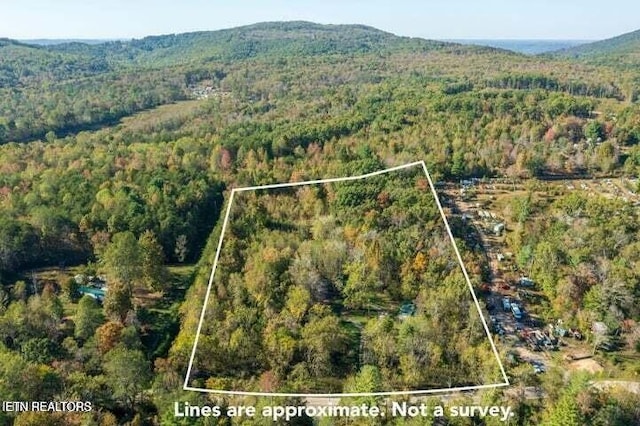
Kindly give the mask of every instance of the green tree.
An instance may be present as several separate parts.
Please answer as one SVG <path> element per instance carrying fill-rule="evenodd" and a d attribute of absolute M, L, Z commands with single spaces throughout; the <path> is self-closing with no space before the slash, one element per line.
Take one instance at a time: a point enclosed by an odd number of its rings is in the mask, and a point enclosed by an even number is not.
<path fill-rule="evenodd" d="M 57 353 L 56 343 L 47 338 L 32 338 L 21 345 L 21 355 L 29 362 L 45 364 L 51 362 L 58 354 Z"/>
<path fill-rule="evenodd" d="M 47 366 L 28 363 L 25 359 L 16 353 L 12 352 L 0 347 L 0 394 L 4 400 L 45 400 L 51 397 L 60 390 L 60 382 L 59 377 L 52 368 Z M 41 345 L 43 343 L 35 343 L 35 346 Z"/>
<path fill-rule="evenodd" d="M 604 172 L 610 172 L 614 169 L 617 164 L 618 160 L 618 156 L 616 150 L 616 148 L 611 141 L 607 141 L 598 146 L 596 153 L 596 161 L 599 168 Z"/>
<path fill-rule="evenodd" d="M 5 291 L 0 282 L 0 315 L 3 314 L 6 309 L 9 305 L 11 299 L 9 293 Z"/>
<path fill-rule="evenodd" d="M 531 177 L 540 176 L 544 172 L 546 164 L 545 159 L 539 154 L 533 154 L 528 160 L 525 164 L 525 167 Z"/>
<path fill-rule="evenodd" d="M 75 328 L 74 333 L 76 338 L 84 340 L 88 340 L 94 334 L 96 329 L 104 322 L 104 318 L 101 307 L 98 304 L 92 297 L 85 295 L 80 299 L 75 317 Z"/>
<path fill-rule="evenodd" d="M 15 283 L 12 290 L 12 295 L 14 300 L 26 300 L 29 294 L 29 293 L 26 282 L 25 282 L 21 280 Z"/>
<path fill-rule="evenodd" d="M 285 305 L 285 309 L 289 314 L 295 323 L 300 323 L 306 313 L 311 301 L 311 297 L 308 290 L 301 286 L 291 286 L 288 292 Z"/>
<path fill-rule="evenodd" d="M 147 287 L 156 290 L 161 290 L 166 287 L 167 271 L 164 266 L 165 254 L 155 235 L 152 231 L 148 230 L 139 237 L 139 243 L 141 262 L 141 269 L 142 279 Z"/>
<path fill-rule="evenodd" d="M 364 365 L 356 375 L 345 382 L 345 392 L 350 393 L 369 393 L 382 391 L 382 377 L 378 368 L 372 365 Z M 356 403 L 363 404 L 361 403 L 372 405 L 378 403 L 382 397 L 370 396 L 367 397 L 361 397 L 356 399 Z"/>
<path fill-rule="evenodd" d="M 597 121 L 590 121 L 585 125 L 584 129 L 584 133 L 585 137 L 589 139 L 593 142 L 596 142 L 605 139 L 605 133 L 603 124 Z"/>
<path fill-rule="evenodd" d="M 545 414 L 545 419 L 543 424 L 550 426 L 581 426 L 585 425 L 585 419 L 580 407 L 577 396 L 581 391 L 585 389 L 585 383 L 582 383 L 580 378 L 574 378 L 571 384 L 566 388 L 552 408 L 548 409 Z"/>
<path fill-rule="evenodd" d="M 455 177 L 459 178 L 464 176 L 465 172 L 466 166 L 464 158 L 464 153 L 461 151 L 456 151 L 453 155 L 451 170 L 451 174 Z"/>
<path fill-rule="evenodd" d="M 104 309 L 107 316 L 118 321 L 123 321 L 129 311 L 133 308 L 132 297 L 132 291 L 131 286 L 120 281 L 114 281 L 109 284 L 104 302 Z"/>
<path fill-rule="evenodd" d="M 178 261 L 181 263 L 185 262 L 188 252 L 188 246 L 187 235 L 182 234 L 177 237 L 175 244 L 174 253 Z"/>
<path fill-rule="evenodd" d="M 75 302 L 80 295 L 79 290 L 80 285 L 73 278 L 69 278 L 62 283 L 62 288 L 63 292 L 71 301 Z"/>
<path fill-rule="evenodd" d="M 140 246 L 132 232 L 128 232 L 116 233 L 100 258 L 102 266 L 106 269 L 107 273 L 112 279 L 117 280 L 130 286 L 142 277 L 142 255 Z"/>
<path fill-rule="evenodd" d="M 321 377 L 330 373 L 334 365 L 335 359 L 332 359 L 332 355 L 338 355 L 344 352 L 347 346 L 348 341 L 347 336 L 341 326 L 338 318 L 330 313 L 323 313 L 312 315 L 312 319 L 306 324 L 301 333 L 302 337 L 302 343 L 305 349 L 308 364 L 312 373 L 317 377 Z"/>
<path fill-rule="evenodd" d="M 150 382 L 151 378 L 151 372 L 149 363 L 142 352 L 138 350 L 131 350 L 120 347 L 117 347 L 108 353 L 104 367 L 108 384 L 112 388 L 114 398 L 122 403 L 126 408 L 132 412 L 142 396 L 142 390 L 146 388 Z"/>
<path fill-rule="evenodd" d="M 512 208 L 512 218 L 520 223 L 525 223 L 531 213 L 532 206 L 531 205 L 531 192 L 525 197 L 513 197 L 511 208 Z"/>
<path fill-rule="evenodd" d="M 540 283 L 546 295 L 550 298 L 555 298 L 557 281 L 557 269 L 560 262 L 558 249 L 552 242 L 546 241 L 541 241 L 536 247 L 533 256 L 534 261 L 532 269 L 533 278 Z"/>
<path fill-rule="evenodd" d="M 275 322 L 268 324 L 265 329 L 263 343 L 265 349 L 272 369 L 278 377 L 285 377 L 286 370 L 289 369 L 297 347 L 296 339 L 292 332 L 287 328 Z"/>

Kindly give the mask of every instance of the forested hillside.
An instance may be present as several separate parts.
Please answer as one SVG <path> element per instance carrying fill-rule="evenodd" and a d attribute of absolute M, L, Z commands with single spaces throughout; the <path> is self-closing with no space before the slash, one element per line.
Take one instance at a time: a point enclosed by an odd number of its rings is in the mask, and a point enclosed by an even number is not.
<path fill-rule="evenodd" d="M 449 237 L 421 165 L 355 181 L 282 189 L 236 193 L 200 338 L 190 379 L 202 387 L 231 390 L 308 393 L 353 392 L 362 375 L 378 376 L 366 391 L 422 390 L 500 382 L 500 372 Z M 379 170 L 384 166 L 370 156 L 347 164 L 344 171 L 351 176 Z M 474 271 L 480 269 L 472 255 L 465 255 Z"/>
<path fill-rule="evenodd" d="M 370 53 L 380 54 L 403 51 L 428 51 L 445 47 L 445 43 L 406 39 L 365 26 L 325 26 L 303 22 L 268 23 L 228 30 L 148 37 L 143 39 L 125 42 L 117 41 L 98 44 L 66 43 L 48 46 L 33 46 L 10 40 L 0 40 L 0 93 L 3 99 L 0 109 L 0 142 L 41 138 L 48 132 L 66 134 L 100 125 L 114 124 L 116 120 L 131 113 L 188 97 L 187 86 L 194 82 L 192 78 L 221 77 L 220 73 L 200 66 L 217 62 L 225 63 L 252 58 L 293 58 Z M 161 67 L 162 73 L 153 72 Z"/>
<path fill-rule="evenodd" d="M 629 67 L 637 66 L 640 62 L 640 30 L 639 30 L 601 41 L 585 44 L 554 52 L 554 55 L 567 58 L 574 58 L 591 63 L 597 64 L 622 66 Z"/>
<path fill-rule="evenodd" d="M 314 62 L 342 61 L 349 57 L 361 72 L 378 68 L 375 64 L 383 64 L 405 75 L 412 73 L 447 83 L 446 91 L 453 92 L 487 87 L 518 89 L 541 89 L 602 98 L 628 99 L 634 97 L 638 82 L 629 75 L 606 68 L 599 69 L 595 78 L 592 68 L 544 61 L 490 48 L 399 37 L 366 26 L 325 26 L 303 22 L 259 24 L 228 30 L 148 37 L 140 40 L 107 42 L 102 44 L 69 43 L 49 46 L 32 46 L 9 40 L 0 41 L 0 143 L 44 138 L 48 131 L 61 136 L 115 123 L 121 118 L 135 112 L 193 96 L 192 86 L 203 81 L 219 86 L 227 73 L 249 65 L 267 70 L 289 67 L 302 69 Z M 352 66 L 349 73 L 358 69 Z"/>
<path fill-rule="evenodd" d="M 346 176 L 354 165 L 370 160 L 377 170 L 423 159 L 440 188 L 456 185 L 463 179 L 497 179 L 505 186 L 491 202 L 520 187 L 512 204 L 500 205 L 508 220 L 505 247 L 515 259 L 512 274 L 529 274 L 538 283 L 541 317 L 566 320 L 594 340 L 589 324 L 600 321 L 618 335 L 612 354 L 602 354 L 589 339 L 590 350 L 607 369 L 598 376 L 571 375 L 567 387 L 560 367 L 537 376 L 528 364 L 507 366 L 517 394 L 508 390 L 483 393 L 482 398 L 512 403 L 521 424 L 536 424 L 571 413 L 574 425 L 637 424 L 637 394 L 597 390 L 589 381 L 605 378 L 635 380 L 639 371 L 638 305 L 637 208 L 632 199 L 640 190 L 640 115 L 638 70 L 605 61 L 525 56 L 502 50 L 400 37 L 364 26 L 329 26 L 295 22 L 258 24 L 229 30 L 153 37 L 95 45 L 76 43 L 39 47 L 3 39 L 0 44 L 0 394 L 13 400 L 88 399 L 101 408 L 89 414 L 57 414 L 57 424 L 115 424 L 130 421 L 139 424 L 180 424 L 172 414 L 173 400 L 230 404 L 235 400 L 181 391 L 221 227 L 220 215 L 233 187 Z M 233 296 L 228 283 L 220 283 L 225 327 L 204 330 L 212 340 L 204 345 L 225 347 L 219 358 L 202 359 L 192 379 L 202 386 L 273 388 L 299 364 L 294 388 L 304 390 L 356 388 L 369 385 L 351 366 L 358 354 L 337 350 L 335 371 L 326 363 L 328 342 L 311 339 L 304 328 L 331 325 L 346 294 L 292 321 L 286 307 L 288 298 L 307 297 L 289 278 L 290 260 L 276 262 L 289 245 L 302 258 L 317 259 L 325 244 L 344 244 L 353 250 L 333 272 L 336 284 L 357 276 L 356 248 L 367 250 L 367 231 L 386 232 L 380 221 L 415 203 L 403 198 L 400 189 L 379 187 L 367 191 L 368 202 L 335 204 L 315 194 L 306 200 L 325 217 L 334 216 L 339 235 L 323 234 L 316 246 L 304 240 L 323 224 L 299 219 L 305 210 L 293 195 L 282 194 L 282 203 L 267 203 L 232 231 L 255 239 L 238 248 L 243 265 L 229 263 L 227 272 L 248 294 Z M 382 288 L 363 286 L 366 297 L 376 290 L 397 305 L 408 301 L 428 315 L 429 300 L 451 303 L 459 294 L 432 293 L 412 287 L 428 276 L 415 258 L 438 239 L 429 235 L 420 241 L 393 235 L 397 252 L 379 251 L 395 267 L 401 295 Z M 411 369 L 412 357 L 380 350 L 380 329 L 395 329 L 381 322 L 366 324 L 379 374 L 366 372 L 390 385 L 411 388 L 437 381 Z M 458 216 L 451 224 L 480 291 L 491 276 L 490 263 L 468 222 Z M 548 179 L 625 179 L 625 190 L 614 198 L 585 190 L 584 196 L 569 195 L 565 185 L 539 184 Z M 453 344 L 470 359 L 488 359 L 477 335 L 468 330 L 469 340 L 439 341 L 430 355 L 434 366 L 440 366 Z M 247 338 L 230 330 L 240 323 L 261 334 L 251 355 L 265 361 L 256 368 L 236 350 Z M 274 276 L 287 284 L 278 292 L 263 291 L 257 259 L 272 256 Z M 109 286 L 102 304 L 80 294 L 102 284 Z M 21 424 L 56 424 L 43 414 L 20 414 Z M 414 230 L 434 218 L 427 211 L 404 220 Z M 467 364 L 459 370 L 455 383 L 479 382 L 463 375 L 480 374 Z M 288 228 L 272 230 L 271 217 L 286 219 Z M 385 190 L 401 207 L 385 206 Z M 527 386 L 541 390 L 535 399 L 527 399 Z M 446 214 L 457 214 L 456 202 L 450 198 Z M 13 414 L 0 413 L 0 423 L 13 421 Z M 504 358 L 510 347 L 500 341 L 499 351 Z M 420 331 L 424 317 L 409 320 Z M 309 369 L 318 348 L 318 370 Z M 464 311 L 455 329 L 465 330 Z M 544 198 L 533 190 L 540 185 L 545 188 Z M 386 424 L 401 424 L 402 419 L 385 419 Z M 416 184 L 397 185 L 409 192 Z M 236 300 L 250 302 L 235 310 Z M 359 230 L 349 238 L 349 226 Z"/>

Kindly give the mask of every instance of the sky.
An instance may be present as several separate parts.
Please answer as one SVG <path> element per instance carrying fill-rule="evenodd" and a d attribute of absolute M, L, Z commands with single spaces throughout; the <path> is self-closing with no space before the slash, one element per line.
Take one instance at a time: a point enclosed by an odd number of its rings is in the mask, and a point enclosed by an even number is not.
<path fill-rule="evenodd" d="M 141 38 L 148 35 L 178 33 L 202 30 L 214 30 L 267 21 L 304 20 L 327 24 L 365 24 L 400 35 L 436 39 L 538 39 L 597 40 L 640 29 L 640 2 L 636 0 L 388 0 L 230 0 L 226 1 L 186 0 L 2 0 L 0 11 L 0 36 L 17 39 L 60 38 L 105 39 L 126 38 Z"/>

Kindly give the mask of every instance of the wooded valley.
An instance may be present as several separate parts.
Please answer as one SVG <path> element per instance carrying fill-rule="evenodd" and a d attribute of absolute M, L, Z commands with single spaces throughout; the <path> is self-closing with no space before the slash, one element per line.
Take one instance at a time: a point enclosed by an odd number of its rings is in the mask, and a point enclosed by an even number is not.
<path fill-rule="evenodd" d="M 173 401 L 229 405 L 242 399 L 182 390 L 222 226 L 222 218 L 233 188 L 357 175 L 424 160 L 438 190 L 477 294 L 492 277 L 482 244 L 470 238 L 472 228 L 456 211 L 457 200 L 440 191 L 470 179 L 504 183 L 521 189 L 487 198 L 505 219 L 504 250 L 512 253 L 513 276 L 529 275 L 537 286 L 536 317 L 582 329 L 591 354 L 603 368 L 599 373 L 564 372 L 561 356 L 549 355 L 557 367 L 536 375 L 529 364 L 505 362 L 512 387 L 480 391 L 475 398 L 514 406 L 517 424 L 580 425 L 640 425 L 638 393 L 592 386 L 598 380 L 638 381 L 640 370 L 640 276 L 638 204 L 632 200 L 640 190 L 640 82 L 637 33 L 555 54 L 528 56 L 498 49 L 401 37 L 365 26 L 330 26 L 301 22 L 259 24 L 227 30 L 151 37 L 92 45 L 77 43 L 41 46 L 0 39 L 0 394 L 4 400 L 90 400 L 99 408 L 90 413 L 0 413 L 0 424 L 102 425 L 125 424 L 245 424 L 238 418 L 179 420 L 172 415 Z M 347 183 L 236 195 L 190 384 L 213 389 L 324 393 L 445 387 L 501 381 L 500 372 L 423 175 L 407 173 Z M 629 184 L 619 196 L 570 191 L 558 181 L 581 178 L 588 182 L 619 178 Z M 608 351 L 598 349 L 593 323 L 604 323 L 616 344 Z M 299 398 L 246 398 L 244 404 L 303 403 Z M 432 419 L 388 418 L 382 424 L 434 424 Z M 448 425 L 497 424 L 497 420 L 450 418 Z M 495 336 L 504 361 L 511 345 Z M 531 387 L 539 390 L 539 398 L 526 398 Z M 299 418 L 296 424 L 314 424 L 310 418 Z M 471 194 L 468 203 L 485 202 Z M 334 424 L 361 424 L 347 419 Z"/>

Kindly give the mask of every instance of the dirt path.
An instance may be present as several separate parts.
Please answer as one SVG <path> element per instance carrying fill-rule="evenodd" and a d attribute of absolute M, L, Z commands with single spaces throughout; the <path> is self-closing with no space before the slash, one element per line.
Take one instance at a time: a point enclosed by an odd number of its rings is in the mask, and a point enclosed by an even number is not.
<path fill-rule="evenodd" d="M 622 388 L 632 393 L 640 394 L 640 381 L 633 381 L 611 380 L 604 380 L 600 381 L 595 381 L 591 384 L 600 390 L 604 390 L 617 387 Z"/>

